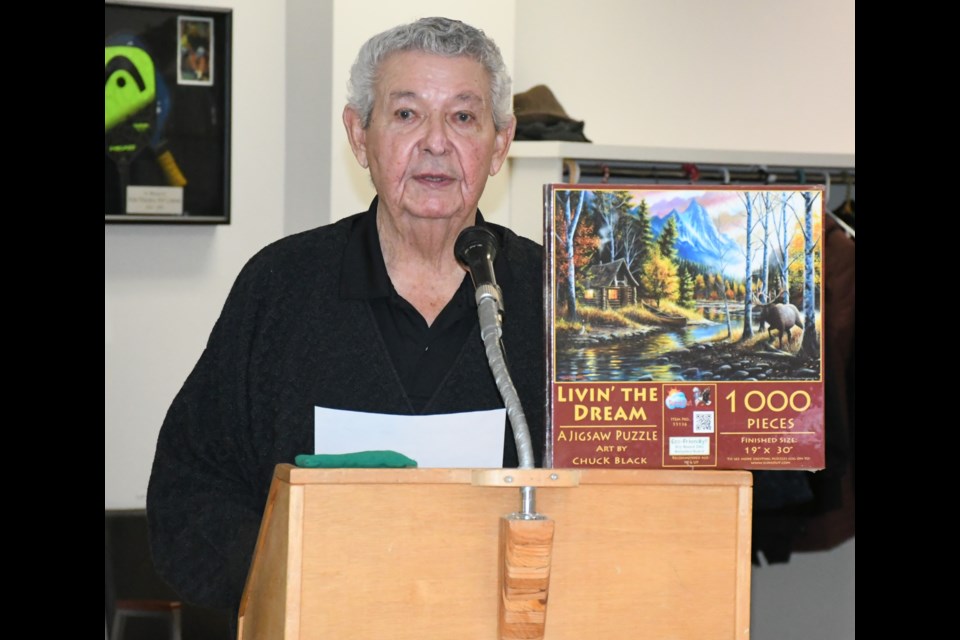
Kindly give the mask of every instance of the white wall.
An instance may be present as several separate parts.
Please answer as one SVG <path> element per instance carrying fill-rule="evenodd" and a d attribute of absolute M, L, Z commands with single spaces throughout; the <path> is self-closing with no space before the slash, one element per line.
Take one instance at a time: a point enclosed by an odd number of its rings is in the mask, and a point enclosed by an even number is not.
<path fill-rule="evenodd" d="M 317 2 L 313 0 L 286 0 L 286 74 L 287 80 L 286 121 L 285 216 L 284 236 L 331 221 L 328 210 L 331 188 L 331 151 L 336 130 L 325 125 L 330 121 L 333 108 L 332 93 L 332 64 L 333 6 L 331 2 Z"/>
<path fill-rule="evenodd" d="M 598 144 L 852 154 L 855 150 L 855 0 L 807 0 L 803 2 L 774 2 L 759 0 L 552 0 L 548 3 L 517 0 L 517 49 L 514 70 L 515 92 L 525 91 L 537 84 L 547 84 L 571 117 L 585 121 L 586 136 Z"/>
<path fill-rule="evenodd" d="M 176 4 L 233 8 L 233 34 L 231 224 L 215 226 L 105 225 L 105 508 L 142 508 L 157 434 L 168 406 L 200 354 L 232 282 L 245 261 L 262 246 L 284 235 L 284 124 L 285 86 L 284 3 L 267 3 L 256 0 L 177 0 Z"/>
<path fill-rule="evenodd" d="M 751 617 L 751 640 L 855 640 L 855 539 L 850 539 L 833 551 L 812 553 L 794 553 L 788 563 L 755 567 L 752 574 Z"/>

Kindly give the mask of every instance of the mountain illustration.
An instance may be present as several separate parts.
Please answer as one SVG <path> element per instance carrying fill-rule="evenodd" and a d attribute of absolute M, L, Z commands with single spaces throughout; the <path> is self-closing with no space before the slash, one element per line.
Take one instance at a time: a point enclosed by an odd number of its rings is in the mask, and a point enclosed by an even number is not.
<path fill-rule="evenodd" d="M 720 267 L 721 257 L 726 251 L 726 263 L 737 261 L 740 253 L 735 241 L 717 230 L 706 209 L 694 198 L 683 212 L 673 209 L 667 216 L 651 219 L 651 227 L 654 237 L 658 238 L 669 219 L 674 219 L 678 237 L 675 244 L 679 258 L 708 266 Z"/>

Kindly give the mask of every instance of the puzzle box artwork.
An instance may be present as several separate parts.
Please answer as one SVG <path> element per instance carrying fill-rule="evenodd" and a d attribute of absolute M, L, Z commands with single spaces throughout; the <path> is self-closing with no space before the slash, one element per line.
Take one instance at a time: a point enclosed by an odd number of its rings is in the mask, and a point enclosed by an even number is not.
<path fill-rule="evenodd" d="M 819 187 L 582 185 L 545 186 L 548 373 L 553 467 L 769 469 L 819 469 L 824 467 L 822 340 L 823 295 L 821 290 L 823 189 Z"/>

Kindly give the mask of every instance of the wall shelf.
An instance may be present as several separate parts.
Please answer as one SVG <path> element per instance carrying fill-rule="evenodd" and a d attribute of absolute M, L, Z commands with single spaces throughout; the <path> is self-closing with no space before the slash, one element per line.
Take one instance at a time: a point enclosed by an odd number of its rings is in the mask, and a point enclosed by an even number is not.
<path fill-rule="evenodd" d="M 714 164 L 789 166 L 812 168 L 855 168 L 855 158 L 854 154 L 805 153 L 654 147 L 645 147 L 622 145 L 600 145 L 591 143 L 550 141 L 513 141 L 509 155 L 510 160 L 539 159 L 567 159 Z"/>

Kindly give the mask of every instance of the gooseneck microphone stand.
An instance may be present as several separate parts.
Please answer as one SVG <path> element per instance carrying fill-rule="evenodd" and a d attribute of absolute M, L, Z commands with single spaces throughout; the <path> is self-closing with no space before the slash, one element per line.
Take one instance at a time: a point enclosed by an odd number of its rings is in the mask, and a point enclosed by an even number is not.
<path fill-rule="evenodd" d="M 496 236 L 485 227 L 475 226 L 462 230 L 455 244 L 455 255 L 458 261 L 469 270 L 475 286 L 481 337 L 485 347 L 486 355 L 498 389 L 504 402 L 513 432 L 519 459 L 519 469 L 535 469 L 532 440 L 520 399 L 508 369 L 502 343 L 502 318 L 504 310 L 501 291 L 496 282 L 493 265 L 499 246 Z M 521 490 L 521 511 L 516 516 L 523 519 L 536 519 L 535 487 L 525 485 Z"/>

